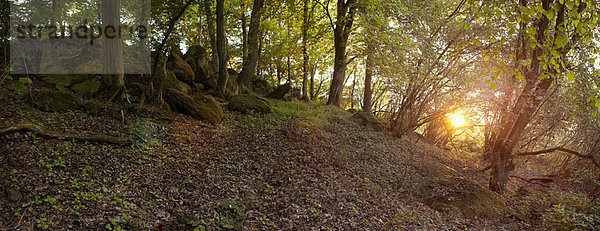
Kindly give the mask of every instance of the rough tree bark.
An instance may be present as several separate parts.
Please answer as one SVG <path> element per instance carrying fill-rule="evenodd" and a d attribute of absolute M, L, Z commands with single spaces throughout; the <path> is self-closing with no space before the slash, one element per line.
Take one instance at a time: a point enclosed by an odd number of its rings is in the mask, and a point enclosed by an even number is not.
<path fill-rule="evenodd" d="M 211 65 L 213 69 L 213 73 L 218 73 L 219 69 L 219 61 L 217 49 L 217 42 L 215 37 L 216 31 L 215 33 L 214 22 L 214 14 L 211 9 L 211 4 L 212 0 L 204 0 L 204 6 L 205 14 L 207 18 L 207 24 L 210 42 L 211 48 L 211 52 L 212 56 L 211 61 Z"/>
<path fill-rule="evenodd" d="M 308 83 L 308 64 L 309 58 L 307 48 L 308 50 L 308 41 L 307 43 L 309 26 L 308 12 L 308 8 L 309 0 L 303 0 L 303 14 L 302 37 L 302 43 L 303 65 L 303 70 L 302 93 L 302 98 L 304 99 L 308 99 L 307 85 Z"/>
<path fill-rule="evenodd" d="M 491 170 L 489 182 L 490 189 L 499 193 L 504 193 L 510 173 L 514 167 L 512 160 L 513 156 L 512 153 L 516 146 L 522 133 L 534 115 L 536 110 L 541 106 L 544 97 L 547 93 L 552 83 L 552 78 L 539 79 L 544 73 L 540 67 L 540 62 L 537 58 L 542 56 L 544 51 L 542 46 L 537 46 L 530 54 L 531 63 L 525 71 L 524 77 L 526 81 L 519 96 L 514 103 L 512 109 L 506 112 L 501 116 L 500 123 L 501 128 L 491 143 L 492 148 L 489 148 L 491 156 Z M 543 44 L 547 43 L 547 31 L 550 24 L 556 25 L 554 37 L 550 40 L 556 39 L 559 32 L 558 27 L 564 26 L 565 5 L 558 4 L 557 14 L 554 24 L 544 15 L 535 25 L 537 33 L 535 38 L 539 44 Z M 546 11 L 550 10 L 553 0 L 542 0 L 542 8 Z M 527 55 L 517 49 L 516 62 L 520 63 Z M 570 48 L 560 50 L 560 56 L 563 57 L 567 54 Z M 577 9 L 580 13 L 585 8 L 585 4 L 581 4 Z M 527 5 L 527 0 L 520 0 L 519 3 L 523 6 Z M 577 39 L 577 34 L 571 38 L 571 42 L 575 43 Z M 557 70 L 552 69 L 548 71 L 551 74 L 557 74 Z"/>
<path fill-rule="evenodd" d="M 334 31 L 334 45 L 335 51 L 333 76 L 329 92 L 328 105 L 340 106 L 342 98 L 343 89 L 345 80 L 345 75 L 347 63 L 346 58 L 346 49 L 348 40 L 352 27 L 356 10 L 355 1 L 353 0 L 338 0 L 337 5 L 337 13 Z"/>
<path fill-rule="evenodd" d="M 217 7 L 216 11 L 217 17 L 217 47 L 219 62 L 219 75 L 217 83 L 217 88 L 220 93 L 224 95 L 229 76 L 228 75 L 227 64 L 228 56 L 226 46 L 225 24 L 224 11 L 224 0 L 217 0 Z"/>
<path fill-rule="evenodd" d="M 238 80 L 240 84 L 247 88 L 249 87 L 251 82 L 252 76 L 255 72 L 257 66 L 259 54 L 260 28 L 260 23 L 263 5 L 264 5 L 264 0 L 255 0 L 254 3 L 251 15 L 250 28 L 248 33 L 247 46 L 248 51 L 247 56 L 244 62 L 244 66 L 242 70 L 239 75 Z"/>
<path fill-rule="evenodd" d="M 366 112 L 371 112 L 372 101 L 372 80 L 374 64 L 373 55 L 374 46 L 374 42 L 370 37 L 368 38 L 367 39 L 367 54 L 366 63 L 365 78 L 364 87 L 363 106 L 363 110 Z"/>
<path fill-rule="evenodd" d="M 103 74 L 108 76 L 109 85 L 121 89 L 124 85 L 123 49 L 121 38 L 119 37 L 120 17 L 121 0 L 102 0 L 102 28 L 105 33 L 103 37 L 103 63 L 102 61 Z"/>

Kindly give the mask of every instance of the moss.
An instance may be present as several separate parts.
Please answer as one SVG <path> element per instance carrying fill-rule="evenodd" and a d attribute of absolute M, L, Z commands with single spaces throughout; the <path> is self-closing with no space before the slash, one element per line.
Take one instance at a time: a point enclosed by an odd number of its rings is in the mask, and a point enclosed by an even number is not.
<path fill-rule="evenodd" d="M 95 116 L 99 115 L 102 109 L 101 105 L 96 101 L 94 100 L 90 100 L 85 103 L 84 103 L 82 108 L 84 112 Z"/>
<path fill-rule="evenodd" d="M 63 112 L 76 110 L 80 108 L 81 103 L 76 97 L 71 94 L 66 93 L 57 91 L 37 90 L 32 92 L 31 96 L 32 100 L 32 104 L 37 108 L 43 111 Z"/>
<path fill-rule="evenodd" d="M 257 76 L 254 76 L 252 82 L 252 90 L 257 93 L 261 95 L 265 95 L 272 91 L 273 89 L 271 88 L 266 80 L 258 78 Z"/>
<path fill-rule="evenodd" d="M 363 125 L 364 126 L 369 127 L 375 130 L 381 131 L 384 127 L 380 121 L 372 114 L 367 112 L 356 112 L 352 117 L 359 121 L 359 123 Z"/>
<path fill-rule="evenodd" d="M 99 89 L 101 84 L 98 78 L 91 78 L 80 83 L 74 84 L 71 88 L 72 90 L 81 95 L 88 95 L 95 94 Z"/>
<path fill-rule="evenodd" d="M 183 57 L 183 58 L 190 66 L 193 70 L 195 74 L 195 82 L 203 83 L 213 76 L 213 73 L 210 64 L 208 60 L 208 55 L 205 49 L 202 46 L 196 45 L 190 47 L 187 52 Z"/>
<path fill-rule="evenodd" d="M 189 83 L 193 82 L 195 78 L 195 74 L 191 66 L 184 60 L 178 55 L 174 53 L 169 56 L 167 63 L 167 69 L 172 70 L 175 74 L 177 79 L 184 82 Z"/>
<path fill-rule="evenodd" d="M 502 216 L 506 209 L 506 204 L 505 200 L 501 195 L 486 189 L 477 183 L 460 177 L 437 178 L 425 191 L 431 195 L 424 201 L 428 206 L 438 211 L 445 212 L 450 212 L 454 210 L 459 210 L 465 216 L 471 218 L 479 218 L 496 219 Z"/>
<path fill-rule="evenodd" d="M 167 100 L 176 110 L 180 112 L 191 116 L 198 119 L 208 122 L 212 124 L 221 124 L 224 114 L 223 110 L 220 104 L 211 96 L 199 96 L 193 98 L 185 94 L 174 89 L 168 89 L 167 94 Z"/>
<path fill-rule="evenodd" d="M 236 80 L 231 79 L 227 81 L 226 89 L 226 93 L 227 92 L 231 94 L 234 95 L 239 93 L 239 86 Z"/>
<path fill-rule="evenodd" d="M 273 111 L 271 104 L 268 100 L 258 96 L 254 95 L 246 94 L 241 95 L 236 95 L 232 96 L 227 107 L 231 110 L 247 113 L 251 111 L 262 113 L 272 113 Z"/>
<path fill-rule="evenodd" d="M 270 98 L 282 100 L 292 89 L 291 84 L 287 83 L 278 87 L 274 90 L 265 96 L 268 98 Z"/>
<path fill-rule="evenodd" d="M 152 78 L 155 82 L 155 86 L 161 86 L 163 83 L 165 88 L 172 88 L 178 91 L 186 94 L 190 92 L 191 87 L 188 85 L 182 82 L 177 79 L 175 73 L 171 70 L 167 70 L 163 68 L 158 68 L 158 70 L 152 73 Z M 156 63 L 160 67 L 162 67 L 166 61 L 166 57 L 164 55 L 160 54 Z"/>
<path fill-rule="evenodd" d="M 75 84 L 76 83 L 82 82 L 94 76 L 86 75 L 70 75 L 64 74 L 62 75 L 49 75 L 41 76 L 42 79 L 47 83 L 54 84 L 57 88 L 62 87 L 69 87 Z"/>

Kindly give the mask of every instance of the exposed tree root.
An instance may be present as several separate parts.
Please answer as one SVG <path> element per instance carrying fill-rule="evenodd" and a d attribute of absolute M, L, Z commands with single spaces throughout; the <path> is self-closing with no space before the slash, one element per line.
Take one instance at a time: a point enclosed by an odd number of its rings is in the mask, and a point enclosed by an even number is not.
<path fill-rule="evenodd" d="M 87 135 L 67 134 L 63 134 L 56 132 L 47 130 L 40 126 L 34 124 L 28 123 L 22 123 L 24 124 L 19 124 L 0 129 L 0 136 L 3 135 L 15 132 L 36 132 L 39 136 L 47 138 L 56 139 L 74 140 L 83 141 L 102 143 L 116 144 L 121 145 L 127 145 L 132 143 L 129 139 L 111 136 L 101 135 Z"/>

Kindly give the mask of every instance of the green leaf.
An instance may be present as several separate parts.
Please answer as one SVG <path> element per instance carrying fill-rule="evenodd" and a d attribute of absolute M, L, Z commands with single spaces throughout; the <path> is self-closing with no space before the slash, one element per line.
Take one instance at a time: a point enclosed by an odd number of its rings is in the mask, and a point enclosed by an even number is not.
<path fill-rule="evenodd" d="M 26 77 L 22 77 L 24 78 L 19 78 L 19 82 L 25 85 L 26 84 L 30 84 L 32 83 L 31 79 L 30 79 Z"/>
<path fill-rule="evenodd" d="M 574 80 L 574 76 L 572 72 L 570 71 L 568 72 L 567 73 L 567 78 L 569 82 L 573 82 Z"/>

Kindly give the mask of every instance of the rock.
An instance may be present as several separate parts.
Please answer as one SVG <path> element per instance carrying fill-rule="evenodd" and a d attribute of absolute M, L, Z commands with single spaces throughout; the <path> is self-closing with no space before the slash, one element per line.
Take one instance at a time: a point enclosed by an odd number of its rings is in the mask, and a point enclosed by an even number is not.
<path fill-rule="evenodd" d="M 367 112 L 356 112 L 352 117 L 359 121 L 360 124 L 364 126 L 369 127 L 375 130 L 380 131 L 384 129 L 384 127 L 380 121 L 372 114 Z"/>
<path fill-rule="evenodd" d="M 503 216 L 506 209 L 506 201 L 502 196 L 483 187 L 477 183 L 460 177 L 447 177 L 445 178 L 437 179 L 432 186 L 428 187 L 425 191 L 430 194 L 425 201 L 425 204 L 434 209 L 441 212 L 449 212 L 458 209 L 464 215 L 469 218 L 477 218 L 496 219 Z"/>
<path fill-rule="evenodd" d="M 520 197 L 526 197 L 535 193 L 537 191 L 526 185 L 522 186 L 520 186 L 517 191 L 516 195 Z"/>
<path fill-rule="evenodd" d="M 175 74 L 177 79 L 186 83 L 191 83 L 193 82 L 195 78 L 195 74 L 193 69 L 192 68 L 187 62 L 182 59 L 182 57 L 175 53 L 172 53 L 169 57 L 167 61 L 167 69 L 172 70 Z"/>
<path fill-rule="evenodd" d="M 166 63 L 166 57 L 159 53 L 157 62 L 155 62 L 159 67 L 156 71 L 152 73 L 152 78 L 154 79 L 155 83 L 154 83 L 157 88 L 161 88 L 161 84 L 164 84 L 165 89 L 171 88 L 175 89 L 180 92 L 187 94 L 191 88 L 190 86 L 178 80 L 174 72 L 170 70 L 166 70 L 165 68 L 159 68 L 164 66 L 165 61 Z"/>
<path fill-rule="evenodd" d="M 234 95 L 239 93 L 239 86 L 237 82 L 237 81 L 231 79 L 227 81 L 226 92 L 231 95 Z"/>
<path fill-rule="evenodd" d="M 274 90 L 265 96 L 268 98 L 283 100 L 287 93 L 288 94 L 292 89 L 291 84 L 287 83 L 278 87 Z"/>
<path fill-rule="evenodd" d="M 31 92 L 32 103 L 35 107 L 43 111 L 59 112 L 63 112 L 76 110 L 80 108 L 81 103 L 76 97 L 71 94 L 57 91 L 40 90 L 36 90 Z"/>
<path fill-rule="evenodd" d="M 170 87 L 176 89 L 181 92 L 187 94 L 191 91 L 191 87 L 187 84 L 183 82 L 178 80 L 174 71 L 170 70 L 167 70 L 167 81 L 170 83 L 164 84 L 168 87 Z"/>
<path fill-rule="evenodd" d="M 42 80 L 46 83 L 52 84 L 57 88 L 61 87 L 65 87 L 66 88 L 94 77 L 93 75 L 74 75 L 63 74 L 61 75 L 43 75 L 41 76 Z"/>
<path fill-rule="evenodd" d="M 208 55 L 205 49 L 202 46 L 196 45 L 190 47 L 187 52 L 183 57 L 183 58 L 191 67 L 195 74 L 195 82 L 203 83 L 210 79 L 213 75 L 212 69 L 208 60 Z"/>
<path fill-rule="evenodd" d="M 261 97 L 255 95 L 247 94 L 243 94 L 241 95 L 236 95 L 232 96 L 229 102 L 228 107 L 230 110 L 237 111 L 245 113 L 252 112 L 250 111 L 261 113 L 272 113 L 273 111 L 270 101 Z"/>
<path fill-rule="evenodd" d="M 84 81 L 80 83 L 75 84 L 69 88 L 78 94 L 83 95 L 92 95 L 98 92 L 99 89 L 101 85 L 99 78 L 92 78 Z"/>
<path fill-rule="evenodd" d="M 293 100 L 291 99 L 302 100 L 301 91 L 301 90 L 296 88 L 292 88 L 292 89 L 289 93 L 284 96 L 284 100 L 289 101 Z"/>
<path fill-rule="evenodd" d="M 211 96 L 201 96 L 193 98 L 185 94 L 174 89 L 167 89 L 167 102 L 175 109 L 180 112 L 191 116 L 197 119 L 208 122 L 212 124 L 221 124 L 224 114 L 223 110 L 220 104 Z"/>
<path fill-rule="evenodd" d="M 96 116 L 99 115 L 102 109 L 101 105 L 96 101 L 94 100 L 90 100 L 85 103 L 84 103 L 82 108 L 85 113 Z"/>
<path fill-rule="evenodd" d="M 8 200 L 12 202 L 16 202 L 21 201 L 23 196 L 22 195 L 20 191 L 16 189 L 11 188 L 7 188 L 6 191 L 6 196 Z"/>
<path fill-rule="evenodd" d="M 273 90 L 269 85 L 267 81 L 258 77 L 254 76 L 252 81 L 251 82 L 252 86 L 252 90 L 258 94 L 263 95 L 265 95 L 269 93 Z"/>

